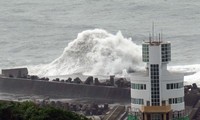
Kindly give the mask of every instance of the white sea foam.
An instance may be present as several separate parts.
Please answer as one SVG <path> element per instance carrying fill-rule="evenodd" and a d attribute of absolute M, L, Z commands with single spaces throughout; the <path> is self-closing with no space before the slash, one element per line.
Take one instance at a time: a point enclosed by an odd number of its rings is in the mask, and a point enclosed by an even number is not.
<path fill-rule="evenodd" d="M 193 65 L 187 65 L 175 66 L 171 66 L 170 65 L 169 70 L 174 71 L 186 73 L 192 73 L 190 74 L 185 76 L 184 79 L 185 85 L 191 85 L 192 83 L 196 83 L 199 87 L 200 85 L 200 64 L 195 64 Z"/>
<path fill-rule="evenodd" d="M 95 29 L 93 30 L 87 30 L 82 32 L 78 34 L 77 38 L 68 44 L 61 56 L 49 64 L 44 65 L 30 66 L 28 67 L 31 74 L 36 74 L 40 76 L 50 76 L 63 75 L 79 73 L 83 74 L 96 75 L 102 75 L 119 74 L 122 76 L 127 76 L 129 70 L 139 71 L 144 69 L 144 65 L 141 61 L 141 46 L 136 44 L 130 39 L 124 38 L 120 31 L 115 35 L 111 34 L 104 30 L 100 29 Z M 190 75 L 185 76 L 184 81 L 185 79 L 185 84 L 189 84 L 196 83 L 200 86 L 200 64 L 196 64 L 194 65 L 188 65 L 170 66 L 167 68 L 171 71 L 176 71 L 186 73 L 195 73 Z"/>
<path fill-rule="evenodd" d="M 186 73 L 194 73 L 200 71 L 200 64 L 194 64 L 192 65 L 182 65 L 174 66 L 170 66 L 167 68 L 171 71 L 176 71 Z"/>
<path fill-rule="evenodd" d="M 115 35 L 111 34 L 104 30 L 100 29 L 95 29 L 93 30 L 87 30 L 82 32 L 78 34 L 77 38 L 68 44 L 61 56 L 49 64 L 45 65 L 41 65 L 34 67 L 30 68 L 30 69 L 32 73 L 45 76 L 62 75 L 78 73 L 97 75 L 107 75 L 111 74 L 122 73 L 123 70 L 136 70 L 141 64 L 141 46 L 135 44 L 130 38 L 128 39 L 123 37 L 122 33 L 120 31 Z"/>

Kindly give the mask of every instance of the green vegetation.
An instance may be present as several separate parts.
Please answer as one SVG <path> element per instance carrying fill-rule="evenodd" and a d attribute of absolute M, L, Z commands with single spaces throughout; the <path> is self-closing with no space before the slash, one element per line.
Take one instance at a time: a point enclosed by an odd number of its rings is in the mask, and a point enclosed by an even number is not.
<path fill-rule="evenodd" d="M 128 115 L 128 119 L 126 120 L 140 120 L 136 117 L 138 116 Z"/>
<path fill-rule="evenodd" d="M 16 102 L 0 101 L 0 120 L 89 120 L 85 116 L 77 114 L 73 112 L 63 110 L 51 107 L 51 106 L 40 107 L 34 103 L 32 102 Z"/>
<path fill-rule="evenodd" d="M 184 116 L 186 117 L 176 118 L 172 120 L 189 120 L 189 116 Z"/>

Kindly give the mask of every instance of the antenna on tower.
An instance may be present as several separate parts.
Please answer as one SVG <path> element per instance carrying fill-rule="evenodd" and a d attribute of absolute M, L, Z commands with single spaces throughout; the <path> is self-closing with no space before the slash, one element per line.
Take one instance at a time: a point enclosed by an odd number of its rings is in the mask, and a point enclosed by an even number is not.
<path fill-rule="evenodd" d="M 163 38 L 163 30 L 161 28 L 161 42 Z"/>
<path fill-rule="evenodd" d="M 155 36 L 155 41 L 158 41 L 158 37 L 156 33 Z"/>
<path fill-rule="evenodd" d="M 152 38 L 154 41 L 154 21 L 152 24 Z"/>
<path fill-rule="evenodd" d="M 161 34 L 159 32 L 159 43 L 161 43 Z"/>
<path fill-rule="evenodd" d="M 151 43 L 151 34 L 149 32 L 149 43 Z"/>

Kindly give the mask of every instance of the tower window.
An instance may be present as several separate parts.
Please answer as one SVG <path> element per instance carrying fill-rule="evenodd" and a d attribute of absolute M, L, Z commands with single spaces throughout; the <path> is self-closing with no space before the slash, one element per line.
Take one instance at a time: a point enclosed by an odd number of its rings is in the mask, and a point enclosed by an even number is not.
<path fill-rule="evenodd" d="M 159 86 L 159 65 L 157 64 L 151 64 L 150 67 L 150 71 L 151 75 L 150 73 L 151 77 L 150 76 L 151 80 L 151 100 L 152 106 L 159 106 L 160 104 L 160 96 L 159 92 L 160 94 L 159 89 L 160 91 Z"/>
<path fill-rule="evenodd" d="M 146 90 L 146 84 L 142 84 L 132 83 L 131 86 L 132 89 L 142 90 Z"/>
<path fill-rule="evenodd" d="M 176 104 L 184 102 L 184 97 L 180 97 L 176 98 L 169 98 L 169 104 Z"/>
<path fill-rule="evenodd" d="M 142 56 L 143 62 L 149 62 L 149 45 L 147 44 L 143 44 L 142 47 Z"/>
<path fill-rule="evenodd" d="M 161 47 L 162 61 L 162 62 L 166 62 L 171 61 L 171 44 L 169 43 L 167 44 L 162 44 Z"/>
<path fill-rule="evenodd" d="M 143 105 L 144 104 L 144 100 L 140 98 L 131 98 L 131 102 L 134 104 L 138 104 Z"/>
<path fill-rule="evenodd" d="M 183 88 L 183 82 L 178 82 L 180 83 L 172 83 L 166 84 L 166 88 L 169 90 L 170 89 L 178 89 Z"/>

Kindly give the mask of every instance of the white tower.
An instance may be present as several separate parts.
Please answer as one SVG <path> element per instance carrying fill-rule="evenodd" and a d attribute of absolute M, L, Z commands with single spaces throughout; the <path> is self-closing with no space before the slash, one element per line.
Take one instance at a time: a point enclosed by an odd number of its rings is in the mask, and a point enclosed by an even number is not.
<path fill-rule="evenodd" d="M 150 120 L 186 120 L 185 118 L 184 93 L 183 78 L 184 78 L 183 74 L 177 73 L 173 73 L 167 70 L 167 65 L 171 60 L 171 43 L 162 41 L 159 36 L 159 40 L 151 40 L 150 36 L 149 41 L 143 42 L 142 47 L 142 60 L 147 63 L 146 66 L 146 72 L 134 74 L 131 78 L 131 110 L 135 119 Z"/>

